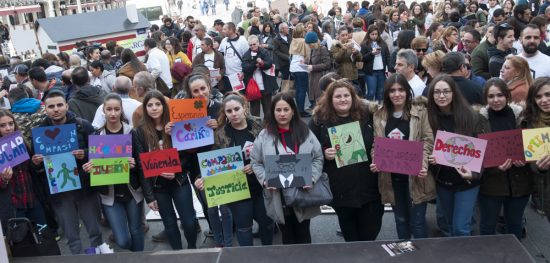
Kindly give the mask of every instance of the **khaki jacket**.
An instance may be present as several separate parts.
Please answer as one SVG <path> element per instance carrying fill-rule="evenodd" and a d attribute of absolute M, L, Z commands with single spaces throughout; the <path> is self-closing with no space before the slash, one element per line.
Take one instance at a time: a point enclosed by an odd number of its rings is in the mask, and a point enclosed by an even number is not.
<path fill-rule="evenodd" d="M 413 102 L 410 114 L 410 127 L 409 140 L 423 142 L 424 144 L 424 158 L 422 168 L 428 170 L 428 157 L 432 152 L 434 140 L 434 136 L 428 120 L 428 113 L 426 108 L 427 100 L 425 97 L 418 97 Z M 435 181 L 433 175 L 428 171 L 427 177 L 421 178 L 414 176 L 409 176 L 409 190 L 413 203 L 417 204 L 434 199 L 436 194 L 435 189 Z M 395 206 L 395 199 L 392 184 L 391 173 L 380 172 L 378 181 L 381 198 L 383 203 L 389 203 Z M 375 137 L 385 137 L 385 129 L 388 113 L 383 106 L 374 115 L 374 133 Z"/>

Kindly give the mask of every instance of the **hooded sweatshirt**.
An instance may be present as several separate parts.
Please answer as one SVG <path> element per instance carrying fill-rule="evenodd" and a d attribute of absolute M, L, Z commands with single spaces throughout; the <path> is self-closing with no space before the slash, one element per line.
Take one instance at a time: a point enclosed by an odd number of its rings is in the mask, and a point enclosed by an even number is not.
<path fill-rule="evenodd" d="M 505 57 L 510 54 L 514 54 L 516 53 L 514 48 L 512 48 L 506 51 L 503 51 L 499 49 L 495 46 L 490 46 L 487 52 L 489 59 L 489 70 L 491 77 L 499 77 L 500 75 L 500 71 L 505 61 Z"/>
<path fill-rule="evenodd" d="M 13 113 L 33 113 L 37 112 L 40 108 L 41 104 L 41 101 L 37 99 L 31 98 L 25 98 L 17 101 L 13 104 L 11 109 Z"/>
<path fill-rule="evenodd" d="M 94 118 L 97 108 L 101 105 L 106 94 L 100 87 L 88 85 L 83 86 L 79 88 L 79 89 L 69 101 L 69 110 L 75 113 L 77 116 L 89 121 L 92 122 Z"/>

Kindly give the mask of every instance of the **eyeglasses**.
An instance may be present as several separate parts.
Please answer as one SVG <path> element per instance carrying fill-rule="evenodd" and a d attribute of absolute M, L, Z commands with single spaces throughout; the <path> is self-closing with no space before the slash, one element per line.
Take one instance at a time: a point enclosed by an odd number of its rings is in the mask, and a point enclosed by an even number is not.
<path fill-rule="evenodd" d="M 416 48 L 415 51 L 417 52 L 421 52 L 426 53 L 428 49 L 426 48 Z"/>
<path fill-rule="evenodd" d="M 446 97 L 450 95 L 451 93 L 452 95 L 452 91 L 450 90 L 435 90 L 434 92 L 434 96 L 437 97 L 438 97 L 442 95 Z"/>
<path fill-rule="evenodd" d="M 474 42 L 466 39 L 463 39 L 462 42 L 467 45 L 471 44 L 472 43 Z"/>

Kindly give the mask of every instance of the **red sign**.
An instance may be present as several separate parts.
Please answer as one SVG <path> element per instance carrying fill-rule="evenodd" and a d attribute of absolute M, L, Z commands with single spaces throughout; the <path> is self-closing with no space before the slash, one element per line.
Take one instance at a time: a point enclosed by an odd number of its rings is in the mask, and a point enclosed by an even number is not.
<path fill-rule="evenodd" d="M 525 162 L 524 151 L 523 153 L 522 129 L 514 129 L 516 130 L 511 130 L 481 134 L 478 135 L 479 138 L 484 139 L 488 141 L 486 152 L 483 165 L 484 168 L 501 166 L 507 159 L 511 159 L 512 161 L 519 160 Z"/>
<path fill-rule="evenodd" d="M 158 176 L 163 173 L 173 173 L 182 172 L 182 169 L 177 149 L 173 148 L 168 149 L 144 153 L 140 153 L 140 159 L 143 172 L 145 178 L 156 176 Z"/>
<path fill-rule="evenodd" d="M 422 142 L 375 137 L 373 161 L 380 171 L 387 172 L 410 175 L 418 175 L 422 169 L 423 157 L 423 149 L 424 145 Z"/>

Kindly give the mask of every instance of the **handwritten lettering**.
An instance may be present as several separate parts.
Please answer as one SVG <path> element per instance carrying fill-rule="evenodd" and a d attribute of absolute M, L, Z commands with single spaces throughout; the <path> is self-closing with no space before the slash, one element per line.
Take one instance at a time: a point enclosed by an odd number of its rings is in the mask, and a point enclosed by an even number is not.
<path fill-rule="evenodd" d="M 249 190 L 248 189 L 247 182 L 245 181 L 246 182 L 233 183 L 235 182 L 230 183 L 220 186 L 215 186 L 207 187 L 206 189 L 208 196 L 209 197 L 213 197 L 217 195 L 221 195 L 231 193 L 245 191 Z"/>
<path fill-rule="evenodd" d="M 449 144 L 444 143 L 442 140 L 438 139 L 436 140 L 435 149 L 437 151 L 448 152 L 453 154 L 466 156 L 476 158 L 480 158 L 481 156 L 481 150 L 477 150 L 474 148 L 469 148 L 469 146 L 468 145 L 460 146 Z"/>

